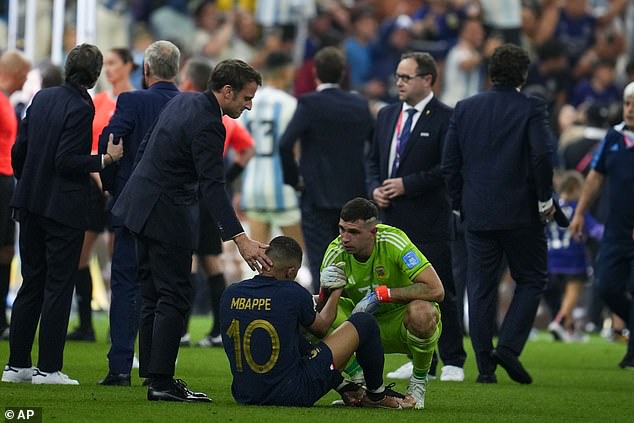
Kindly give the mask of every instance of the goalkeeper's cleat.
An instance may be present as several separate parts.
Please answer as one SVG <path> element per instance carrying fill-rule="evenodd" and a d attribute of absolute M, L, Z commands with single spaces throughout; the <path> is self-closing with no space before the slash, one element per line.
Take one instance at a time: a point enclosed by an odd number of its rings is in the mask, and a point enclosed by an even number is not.
<path fill-rule="evenodd" d="M 383 392 L 377 394 L 367 391 L 362 401 L 362 405 L 365 407 L 379 408 L 394 409 L 404 409 L 413 407 L 411 401 L 408 401 L 407 396 L 393 390 L 394 383 L 387 386 Z"/>
<path fill-rule="evenodd" d="M 397 369 L 391 372 L 387 372 L 387 377 L 391 379 L 410 379 L 413 373 L 413 365 L 412 361 L 408 361 Z"/>
<path fill-rule="evenodd" d="M 355 407 L 360 406 L 362 401 L 365 394 L 365 390 L 362 385 L 352 382 L 348 382 L 337 390 L 343 402 L 343 405 Z"/>
<path fill-rule="evenodd" d="M 413 407 L 416 409 L 423 409 L 425 405 L 425 398 L 427 379 L 419 379 L 414 376 L 410 377 L 410 383 L 407 389 L 408 395 L 405 397 L 410 397 L 409 401 L 413 403 Z"/>

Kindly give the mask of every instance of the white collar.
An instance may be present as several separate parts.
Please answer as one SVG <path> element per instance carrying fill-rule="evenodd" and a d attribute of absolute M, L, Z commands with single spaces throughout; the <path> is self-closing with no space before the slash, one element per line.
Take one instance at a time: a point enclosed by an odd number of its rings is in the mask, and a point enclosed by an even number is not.
<path fill-rule="evenodd" d="M 316 87 L 316 91 L 322 91 L 326 89 L 335 88 L 339 88 L 340 86 L 339 84 L 335 83 L 321 83 Z"/>
<path fill-rule="evenodd" d="M 429 94 L 413 107 L 417 110 L 417 113 L 422 112 L 434 96 L 433 91 Z M 403 112 L 404 112 L 412 107 L 408 104 L 404 102 L 403 101 L 402 108 Z"/>

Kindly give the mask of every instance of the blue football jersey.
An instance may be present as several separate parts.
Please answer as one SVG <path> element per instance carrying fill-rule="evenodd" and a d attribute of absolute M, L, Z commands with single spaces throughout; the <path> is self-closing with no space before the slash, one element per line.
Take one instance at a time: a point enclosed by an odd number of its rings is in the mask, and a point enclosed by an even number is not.
<path fill-rule="evenodd" d="M 302 353 L 299 346 L 304 343 L 299 327 L 308 327 L 313 323 L 316 316 L 312 295 L 296 282 L 277 280 L 273 278 L 258 275 L 251 279 L 229 286 L 222 296 L 220 306 L 220 321 L 224 348 L 229 361 L 233 377 L 232 394 L 237 402 L 245 404 L 259 404 L 276 403 L 275 399 L 292 395 L 286 382 L 292 379 L 297 370 Z"/>

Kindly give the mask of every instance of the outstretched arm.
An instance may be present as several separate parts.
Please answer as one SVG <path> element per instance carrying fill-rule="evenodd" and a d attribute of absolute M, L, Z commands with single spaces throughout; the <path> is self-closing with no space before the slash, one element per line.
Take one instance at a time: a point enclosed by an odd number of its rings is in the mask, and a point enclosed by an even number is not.
<path fill-rule="evenodd" d="M 324 306 L 319 313 L 318 312 L 315 319 L 308 329 L 310 333 L 320 338 L 324 337 L 327 333 L 335 319 L 337 315 L 337 304 L 343 290 L 344 289 L 340 288 L 331 292 Z"/>

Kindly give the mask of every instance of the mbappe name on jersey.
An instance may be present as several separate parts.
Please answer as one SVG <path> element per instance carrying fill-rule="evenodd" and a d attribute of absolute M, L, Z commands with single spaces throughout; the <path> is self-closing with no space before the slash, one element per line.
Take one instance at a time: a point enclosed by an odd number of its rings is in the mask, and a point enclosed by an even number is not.
<path fill-rule="evenodd" d="M 271 310 L 271 298 L 253 298 L 236 297 L 232 298 L 230 308 L 237 310 Z"/>

